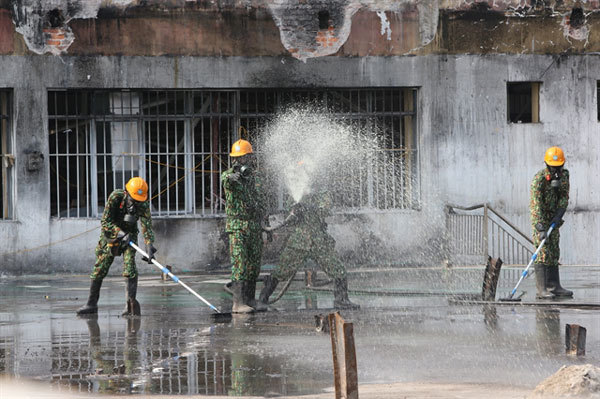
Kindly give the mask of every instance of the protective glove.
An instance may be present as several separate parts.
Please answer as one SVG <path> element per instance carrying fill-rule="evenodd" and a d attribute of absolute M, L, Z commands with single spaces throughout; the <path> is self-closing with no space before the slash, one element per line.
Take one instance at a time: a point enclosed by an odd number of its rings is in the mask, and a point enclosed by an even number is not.
<path fill-rule="evenodd" d="M 292 215 L 292 214 L 297 217 L 301 217 L 307 210 L 305 204 L 301 203 L 295 203 L 291 208 L 290 214 Z"/>
<path fill-rule="evenodd" d="M 239 182 L 241 178 L 241 176 L 240 172 L 234 172 L 230 174 L 229 173 L 228 179 L 233 182 Z"/>
<path fill-rule="evenodd" d="M 540 222 L 535 225 L 535 227 L 538 232 L 538 238 L 540 241 L 546 238 L 547 237 L 547 233 L 542 223 Z"/>
<path fill-rule="evenodd" d="M 269 243 L 273 241 L 273 235 L 272 231 L 265 231 L 267 243 L 268 241 Z"/>
<path fill-rule="evenodd" d="M 120 230 L 119 231 L 117 235 L 117 241 L 123 246 L 129 246 L 130 238 L 130 237 L 129 233 L 125 233 L 124 231 Z"/>
<path fill-rule="evenodd" d="M 150 242 L 150 244 L 146 244 L 145 249 L 145 251 L 148 255 L 148 257 L 143 256 L 142 259 L 143 260 L 147 262 L 148 264 L 152 264 L 152 259 L 156 259 L 155 258 L 154 254 L 158 251 L 157 250 Z"/>
<path fill-rule="evenodd" d="M 266 233 L 266 237 L 268 242 L 272 242 L 273 240 L 273 236 L 272 231 L 270 228 L 270 222 L 268 216 L 267 216 L 265 217 L 264 217 L 262 223 L 261 221 L 261 226 L 262 230 Z"/>
<path fill-rule="evenodd" d="M 550 223 L 551 226 L 554 222 L 555 224 L 555 228 L 559 228 L 563 223 L 562 217 L 564 216 L 566 209 L 564 208 L 558 208 L 553 218 Z"/>

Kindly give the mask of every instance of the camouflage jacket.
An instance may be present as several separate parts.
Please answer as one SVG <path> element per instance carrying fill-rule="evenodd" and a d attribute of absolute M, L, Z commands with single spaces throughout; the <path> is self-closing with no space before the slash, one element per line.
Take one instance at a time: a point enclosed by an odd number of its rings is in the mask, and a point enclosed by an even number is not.
<path fill-rule="evenodd" d="M 106 204 L 101 221 L 102 234 L 108 239 L 112 240 L 116 238 L 119 231 L 120 230 L 130 234 L 134 242 L 137 241 L 138 230 L 137 223 L 133 224 L 125 223 L 123 219 L 126 214 L 126 195 L 125 191 L 121 189 L 117 189 L 112 192 L 109 197 Z M 146 244 L 153 243 L 155 238 L 152 228 L 150 206 L 148 201 L 136 204 L 136 215 L 140 222 L 143 236 Z"/>
<path fill-rule="evenodd" d="M 298 248 L 308 249 L 307 247 L 317 244 L 321 244 L 334 239 L 327 233 L 327 225 L 325 218 L 331 215 L 332 200 L 329 194 L 324 192 L 311 193 L 304 196 L 299 203 L 302 209 L 302 212 L 294 212 L 298 217 L 293 231 L 288 240 L 288 244 Z M 287 202 L 287 208 L 291 210 L 292 204 Z"/>
<path fill-rule="evenodd" d="M 248 178 L 241 178 L 237 181 L 228 178 L 235 171 L 231 168 L 222 173 L 221 178 L 225 194 L 226 206 L 225 204 L 226 218 L 226 232 L 239 231 L 246 231 L 250 228 L 260 228 L 260 223 L 266 215 L 266 198 L 262 184 L 262 179 L 255 170 Z"/>
<path fill-rule="evenodd" d="M 545 229 L 550 228 L 549 224 L 556 212 L 557 208 L 567 208 L 569 197 L 569 174 L 568 170 L 564 169 L 560 178 L 558 188 L 551 188 L 550 175 L 546 167 L 537 173 L 534 178 L 531 185 L 530 202 L 531 223 L 534 228 L 537 223 L 542 223 Z"/>

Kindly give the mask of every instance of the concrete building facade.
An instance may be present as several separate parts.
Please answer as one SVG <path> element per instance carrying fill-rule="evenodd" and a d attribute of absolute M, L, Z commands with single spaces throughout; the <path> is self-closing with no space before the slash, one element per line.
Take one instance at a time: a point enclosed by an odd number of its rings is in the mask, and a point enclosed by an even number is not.
<path fill-rule="evenodd" d="M 347 98 L 369 118 L 388 117 L 398 123 L 401 141 L 385 149 L 404 153 L 402 162 L 409 162 L 410 189 L 403 185 L 399 194 L 410 197 L 408 203 L 389 203 L 361 202 L 351 210 L 339 207 L 329 226 L 342 256 L 354 263 L 438 264 L 447 258 L 446 204 L 470 205 L 488 203 L 529 235 L 529 184 L 534 174 L 543 167 L 543 154 L 550 145 L 564 148 L 571 177 L 571 198 L 561 235 L 563 264 L 597 264 L 600 247 L 600 201 L 597 188 L 600 145 L 598 90 L 600 76 L 597 3 L 483 2 L 441 1 L 411 2 L 351 0 L 341 1 L 44 1 L 0 1 L 0 119 L 2 134 L 2 216 L 0 220 L 0 273 L 89 272 L 93 262 L 103 198 L 132 173 L 156 177 L 155 226 L 159 259 L 181 270 L 203 270 L 228 263 L 218 184 L 209 178 L 226 165 L 226 148 L 239 131 L 273 110 L 243 111 L 252 102 L 267 107 L 296 92 L 331 93 L 330 100 Z M 267 259 L 275 259 L 284 234 L 267 248 Z M 362 110 L 362 94 L 372 105 Z M 195 149 L 200 140 L 209 147 Z"/>

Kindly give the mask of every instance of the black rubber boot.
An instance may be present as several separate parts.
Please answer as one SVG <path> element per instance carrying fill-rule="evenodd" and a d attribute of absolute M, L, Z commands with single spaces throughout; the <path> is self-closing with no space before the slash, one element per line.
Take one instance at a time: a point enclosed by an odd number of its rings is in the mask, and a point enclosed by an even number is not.
<path fill-rule="evenodd" d="M 559 297 L 573 297 L 573 291 L 563 288 L 560 283 L 559 266 L 547 266 L 547 289 L 555 295 Z"/>
<path fill-rule="evenodd" d="M 245 299 L 246 281 L 233 281 L 231 287 L 233 294 L 233 300 L 232 313 L 250 313 L 254 312 L 254 308 L 249 306 L 245 303 Z"/>
<path fill-rule="evenodd" d="M 139 302 L 136 300 L 137 290 L 138 277 L 137 276 L 133 278 L 126 278 L 126 305 L 124 310 L 121 316 L 141 316 L 141 310 Z"/>
<path fill-rule="evenodd" d="M 342 279 L 334 279 L 334 307 L 340 309 L 359 309 L 360 306 L 351 302 L 348 297 L 348 288 L 347 277 Z"/>
<path fill-rule="evenodd" d="M 231 289 L 233 283 L 234 282 L 230 281 L 223 286 L 224 291 L 231 295 L 233 295 L 233 293 Z"/>
<path fill-rule="evenodd" d="M 539 299 L 552 299 L 556 297 L 550 290 L 549 292 L 547 284 L 548 278 L 548 267 L 544 264 L 534 264 L 535 275 L 536 279 L 536 287 L 537 291 L 536 298 Z"/>
<path fill-rule="evenodd" d="M 99 298 L 100 289 L 102 284 L 102 279 L 98 280 L 92 280 L 91 283 L 89 297 L 86 305 L 78 309 L 76 312 L 78 315 L 91 314 L 97 313 L 98 308 L 97 305 Z"/>
<path fill-rule="evenodd" d="M 260 293 L 258 303 L 257 301 L 256 310 L 259 311 L 266 311 L 268 308 L 269 298 L 275 290 L 279 282 L 278 279 L 270 275 L 265 278 L 263 288 Z"/>
<path fill-rule="evenodd" d="M 256 280 L 252 280 L 254 281 L 246 281 L 244 287 L 244 292 L 245 304 L 253 308 L 256 308 L 255 292 L 256 290 Z"/>
<path fill-rule="evenodd" d="M 98 318 L 97 314 L 93 314 L 86 318 L 86 319 L 90 340 L 90 346 L 96 349 L 101 346 L 100 332 L 100 328 L 98 322 Z"/>

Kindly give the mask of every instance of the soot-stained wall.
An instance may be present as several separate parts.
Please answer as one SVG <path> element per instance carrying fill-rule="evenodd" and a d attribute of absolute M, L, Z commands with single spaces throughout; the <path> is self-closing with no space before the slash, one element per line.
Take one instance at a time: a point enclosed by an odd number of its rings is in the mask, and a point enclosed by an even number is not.
<path fill-rule="evenodd" d="M 595 263 L 598 245 L 585 238 L 600 234 L 598 191 L 592 183 L 596 178 L 600 142 L 596 100 L 596 83 L 600 78 L 600 60 L 598 56 L 570 56 L 557 63 L 554 56 L 478 55 L 444 56 L 432 55 L 421 57 L 317 58 L 303 62 L 292 58 L 268 57 L 171 58 L 159 57 L 77 57 L 1 56 L 0 61 L 6 72 L 0 79 L 0 87 L 13 87 L 15 100 L 16 198 L 15 221 L 0 221 L 3 272 L 90 271 L 98 232 L 99 220 L 51 219 L 49 215 L 49 166 L 46 156 L 42 170 L 30 171 L 25 166 L 28 151 L 48 152 L 46 115 L 47 87 L 217 88 L 240 87 L 269 87 L 269 81 L 280 87 L 282 81 L 290 87 L 301 86 L 313 79 L 328 87 L 419 87 L 418 121 L 421 206 L 420 210 L 378 211 L 356 215 L 337 215 L 331 219 L 330 229 L 344 258 L 364 262 L 393 262 L 403 264 L 433 264 L 443 259 L 444 205 L 450 203 L 465 205 L 487 202 L 514 221 L 523 231 L 529 231 L 528 202 L 530 178 L 543 166 L 543 153 L 548 146 L 559 144 L 565 149 L 571 176 L 571 200 L 562 234 L 564 263 Z M 221 237 L 223 229 L 222 219 L 156 220 L 157 242 L 161 259 L 185 270 L 196 270 L 227 263 L 227 252 Z M 540 124 L 509 124 L 506 118 L 506 81 L 540 80 Z M 271 255 L 277 250 L 277 244 L 266 248 Z M 173 80 L 177 68 L 177 82 Z"/>
<path fill-rule="evenodd" d="M 488 202 L 528 233 L 529 180 L 542 165 L 544 149 L 557 144 L 565 149 L 572 180 L 571 202 L 562 233 L 562 263 L 596 264 L 599 244 L 586 238 L 600 235 L 598 190 L 590 182 L 597 180 L 600 146 L 596 91 L 600 73 L 597 2 L 580 3 L 425 1 L 418 2 L 378 1 L 133 1 L 0 0 L 0 87 L 12 89 L 15 202 L 14 219 L 0 221 L 0 273 L 72 271 L 89 273 L 98 236 L 98 219 L 58 220 L 50 218 L 47 107 L 47 91 L 59 88 L 170 88 L 418 87 L 418 153 L 421 205 L 419 210 L 366 212 L 357 215 L 340 214 L 331 218 L 330 229 L 344 258 L 362 263 L 436 264 L 444 259 L 444 204 L 467 205 Z M 223 219 L 156 219 L 158 258 L 183 270 L 198 270 L 228 263 L 227 249 L 222 238 Z M 511 124 L 506 121 L 506 83 L 510 81 L 540 81 L 540 124 Z M 36 150 L 45 156 L 41 170 L 27 169 L 27 156 Z M 283 236 L 267 247 L 268 259 L 275 259 Z"/>

